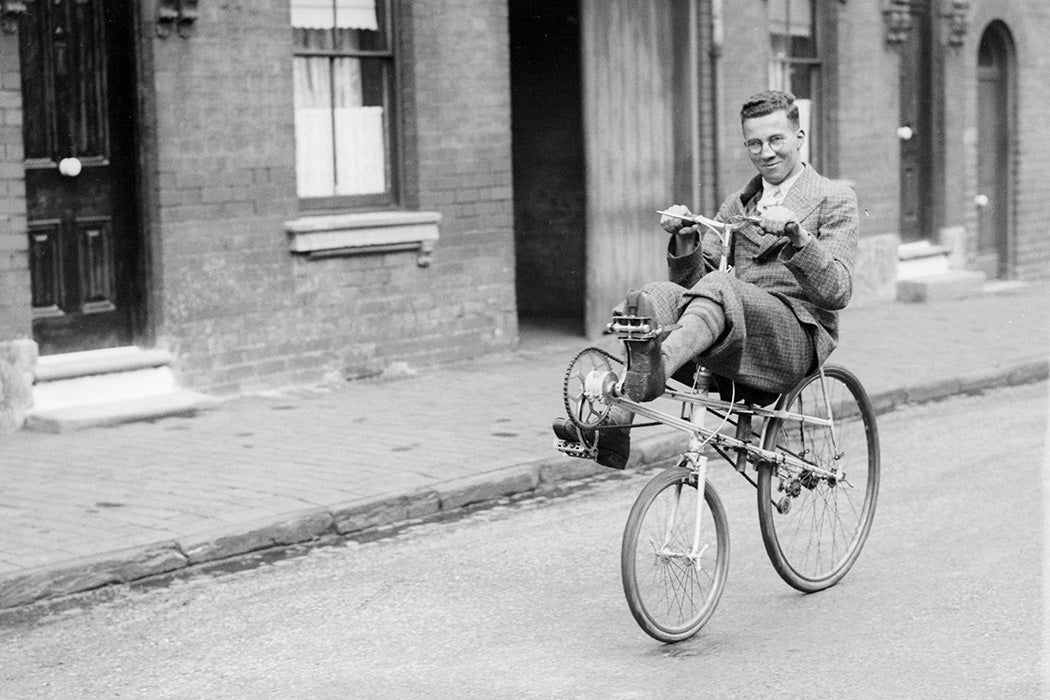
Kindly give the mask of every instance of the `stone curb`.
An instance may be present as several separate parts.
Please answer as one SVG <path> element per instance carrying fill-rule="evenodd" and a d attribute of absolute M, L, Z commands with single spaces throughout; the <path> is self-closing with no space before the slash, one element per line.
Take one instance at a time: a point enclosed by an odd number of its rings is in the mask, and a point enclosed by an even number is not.
<path fill-rule="evenodd" d="M 405 494 L 393 494 L 290 513 L 279 518 L 238 524 L 218 530 L 27 570 L 0 578 L 0 611 L 118 584 L 124 584 L 258 551 L 297 545 L 319 544 L 331 539 L 456 512 L 469 506 L 493 502 L 506 497 L 554 490 L 559 483 L 617 474 L 586 460 L 555 456 L 448 481 Z M 1050 361 L 1042 359 L 950 379 L 880 392 L 871 397 L 877 413 L 886 413 L 904 406 L 940 400 L 959 394 L 976 393 L 999 387 L 1035 383 L 1050 378 Z M 676 457 L 685 446 L 686 436 L 675 432 L 649 436 L 636 442 L 631 464 L 634 469 L 651 468 Z"/>

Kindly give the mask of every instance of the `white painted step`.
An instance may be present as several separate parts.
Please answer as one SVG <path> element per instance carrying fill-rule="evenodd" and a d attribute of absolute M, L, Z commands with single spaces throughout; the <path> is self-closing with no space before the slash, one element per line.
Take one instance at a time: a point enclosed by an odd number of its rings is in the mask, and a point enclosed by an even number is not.
<path fill-rule="evenodd" d="M 950 250 L 942 246 L 934 245 L 927 240 L 898 245 L 898 280 L 907 280 L 948 273 L 950 269 Z"/>
<path fill-rule="evenodd" d="M 33 406 L 27 418 L 26 428 L 51 432 L 65 432 L 93 426 L 106 425 L 192 413 L 215 404 L 215 398 L 181 388 L 170 366 L 173 358 L 168 351 L 121 347 L 41 357 L 37 364 L 33 389 Z"/>
<path fill-rule="evenodd" d="M 985 290 L 985 276 L 982 272 L 959 270 L 952 270 L 942 273 L 898 280 L 896 288 L 898 301 L 907 302 L 922 302 L 963 299 L 981 295 Z"/>
<path fill-rule="evenodd" d="M 68 378 L 145 368 L 160 367 L 170 365 L 174 358 L 168 351 L 156 349 L 143 349 L 133 346 L 119 347 L 55 355 L 46 355 L 39 358 L 35 372 L 35 378 L 38 383 Z"/>
<path fill-rule="evenodd" d="M 93 427 L 114 425 L 136 421 L 149 420 L 180 415 L 191 415 L 212 406 L 217 402 L 214 398 L 189 390 L 181 389 L 162 394 L 152 395 L 109 402 L 67 407 L 41 411 L 34 409 L 27 418 L 26 428 L 43 432 L 62 433 Z"/>

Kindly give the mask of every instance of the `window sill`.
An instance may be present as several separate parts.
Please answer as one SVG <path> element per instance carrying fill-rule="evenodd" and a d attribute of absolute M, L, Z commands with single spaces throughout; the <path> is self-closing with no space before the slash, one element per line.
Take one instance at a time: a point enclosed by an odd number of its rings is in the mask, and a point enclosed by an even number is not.
<path fill-rule="evenodd" d="M 434 248 L 439 237 L 438 225 L 441 219 L 440 212 L 381 211 L 355 214 L 306 216 L 285 223 L 291 252 L 313 259 L 344 256 L 376 254 L 414 250 L 418 251 L 417 264 L 421 267 L 429 266 Z"/>

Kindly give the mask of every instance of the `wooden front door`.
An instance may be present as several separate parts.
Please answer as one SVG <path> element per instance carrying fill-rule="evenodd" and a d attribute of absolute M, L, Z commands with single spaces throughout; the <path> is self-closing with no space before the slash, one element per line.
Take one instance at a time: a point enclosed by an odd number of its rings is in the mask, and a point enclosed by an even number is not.
<path fill-rule="evenodd" d="M 26 186 L 34 336 L 43 355 L 132 344 L 139 318 L 141 279 L 135 188 L 135 91 L 131 7 L 127 0 L 49 0 L 29 4 L 20 26 Z"/>
<path fill-rule="evenodd" d="M 899 83 L 900 95 L 900 233 L 903 243 L 919 241 L 930 237 L 933 133 L 931 55 L 932 48 L 930 12 L 928 0 L 911 2 L 912 26 L 901 48 Z"/>
<path fill-rule="evenodd" d="M 1011 105 L 1008 38 L 1004 29 L 993 25 L 982 36 L 978 56 L 978 213 L 978 266 L 989 278 L 1006 278 L 1009 272 L 1011 161 Z"/>

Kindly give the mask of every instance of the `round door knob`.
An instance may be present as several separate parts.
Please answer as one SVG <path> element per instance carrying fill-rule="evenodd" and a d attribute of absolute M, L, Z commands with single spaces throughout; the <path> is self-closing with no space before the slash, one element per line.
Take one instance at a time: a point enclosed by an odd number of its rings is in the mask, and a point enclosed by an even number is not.
<path fill-rule="evenodd" d="M 896 132 L 900 140 L 906 141 L 911 139 L 914 135 L 913 129 L 909 126 L 899 126 Z"/>
<path fill-rule="evenodd" d="M 68 177 L 76 177 L 82 172 L 82 163 L 77 157 L 66 157 L 59 161 L 58 168 L 61 175 Z"/>
<path fill-rule="evenodd" d="M 986 207 L 989 203 L 989 199 L 987 195 L 981 194 L 975 195 L 974 201 L 977 207 L 982 208 Z"/>

